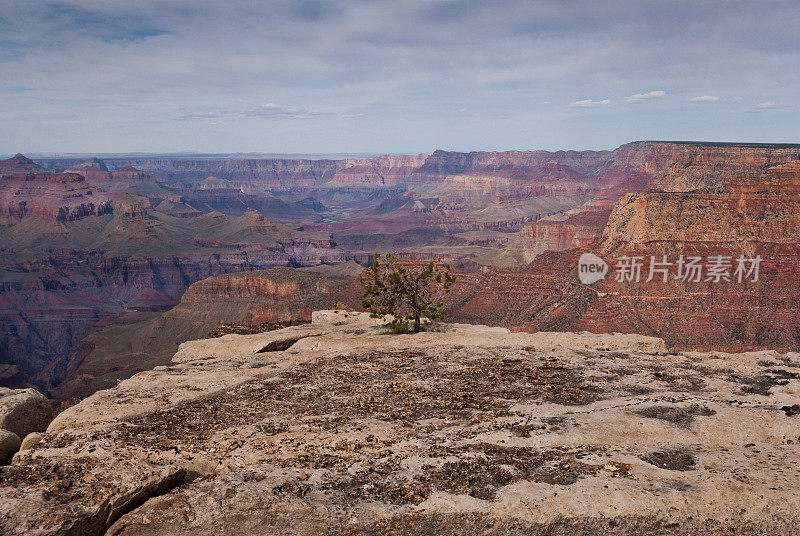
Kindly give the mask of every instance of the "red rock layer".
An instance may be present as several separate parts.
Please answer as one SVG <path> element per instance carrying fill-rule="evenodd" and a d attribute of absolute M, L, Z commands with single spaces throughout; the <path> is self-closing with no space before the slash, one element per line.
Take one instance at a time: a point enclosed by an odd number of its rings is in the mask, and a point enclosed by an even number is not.
<path fill-rule="evenodd" d="M 601 234 L 611 212 L 610 210 L 585 210 L 577 213 L 563 220 L 555 219 L 544 219 L 524 226 L 518 235 L 512 250 L 519 251 L 527 262 L 532 261 L 536 256 L 548 251 L 559 251 L 576 248 L 582 248 L 593 242 Z"/>
<path fill-rule="evenodd" d="M 542 254 L 522 273 L 490 272 L 473 285 L 474 294 L 465 299 L 468 291 L 451 307 L 454 317 L 497 324 L 516 319 L 514 324 L 529 330 L 560 329 L 636 333 L 660 336 L 672 347 L 738 350 L 752 348 L 800 349 L 800 285 L 800 163 L 792 163 L 771 170 L 757 179 L 734 183 L 723 189 L 688 192 L 655 192 L 631 194 L 617 204 L 601 237 L 585 247 L 604 258 L 612 270 L 605 280 L 588 287 L 577 282 L 577 263 L 581 250 Z M 685 282 L 674 279 L 678 268 L 673 266 L 667 283 L 662 282 L 659 274 L 647 283 L 650 255 L 676 263 L 680 255 L 701 257 L 707 266 L 709 256 L 730 256 L 732 281 L 714 281 Z M 615 265 L 619 256 L 642 256 L 644 264 L 640 283 L 615 281 Z M 758 281 L 735 279 L 736 259 L 743 254 L 747 258 L 762 257 Z"/>
<path fill-rule="evenodd" d="M 24 218 L 32 216 L 39 216 L 49 219 L 56 219 L 64 221 L 70 221 L 90 216 L 111 212 L 112 196 L 106 192 L 87 182 L 83 176 L 75 173 L 52 173 L 40 172 L 24 173 L 14 172 L 0 175 L 0 218 Z"/>
<path fill-rule="evenodd" d="M 68 356 L 58 360 L 45 371 L 40 380 L 50 387 L 49 395 L 59 400 L 84 397 L 99 389 L 114 385 L 116 380 L 160 364 L 167 364 L 181 342 L 203 337 L 221 326 L 232 324 L 242 327 L 311 320 L 311 311 L 334 307 L 339 293 L 352 279 L 357 270 L 346 267 L 319 267 L 310 271 L 281 268 L 236 274 L 224 274 L 204 279 L 191 285 L 175 307 L 161 314 L 146 316 L 142 314 L 105 322 L 79 344 Z"/>

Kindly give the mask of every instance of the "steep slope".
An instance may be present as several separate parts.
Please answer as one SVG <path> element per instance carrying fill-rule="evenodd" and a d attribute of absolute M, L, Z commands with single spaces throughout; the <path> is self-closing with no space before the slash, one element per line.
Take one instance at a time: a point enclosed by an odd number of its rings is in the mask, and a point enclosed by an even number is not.
<path fill-rule="evenodd" d="M 363 269 L 352 262 L 346 264 L 297 269 L 281 268 L 216 276 L 193 283 L 181 297 L 180 303 L 168 311 L 118 318 L 106 327 L 100 328 L 85 338 L 69 356 L 56 361 L 39 376 L 48 384 L 47 395 L 54 400 L 66 400 L 83 398 L 100 389 L 111 387 L 119 380 L 155 366 L 168 364 L 180 343 L 202 337 L 225 325 L 258 326 L 288 322 L 310 321 L 312 310 L 335 306 L 340 293 Z"/>
<path fill-rule="evenodd" d="M 583 244 L 583 249 L 541 255 L 527 268 L 510 273 L 495 270 L 482 275 L 475 283 L 462 290 L 460 301 L 453 304 L 453 319 L 490 322 L 491 317 L 525 329 L 572 329 L 599 332 L 635 332 L 663 337 L 670 347 L 685 348 L 742 349 L 755 348 L 800 349 L 799 293 L 797 281 L 800 276 L 800 163 L 793 162 L 720 188 L 683 192 L 646 192 L 628 195 L 616 205 L 603 232 L 595 241 Z M 579 283 L 577 275 L 578 256 L 588 250 L 604 258 L 612 273 L 591 287 Z M 617 281 L 619 257 L 638 257 L 641 264 L 639 281 Z M 691 257 L 699 257 L 703 271 L 698 281 L 676 279 L 681 255 L 687 263 Z M 656 272 L 648 283 L 651 256 L 661 263 L 665 254 L 669 263 L 666 283 L 663 272 Z M 715 278 L 707 269 L 717 255 L 723 257 L 725 278 Z M 758 279 L 748 273 L 756 256 L 761 258 Z M 737 271 L 740 256 L 744 258 L 741 282 Z"/>
<path fill-rule="evenodd" d="M 582 248 L 593 242 L 602 232 L 607 223 L 611 210 L 580 210 L 570 211 L 554 216 L 543 218 L 536 222 L 524 226 L 508 249 L 510 253 L 518 255 L 526 262 L 531 262 L 539 255 L 548 251 L 559 251 L 576 248 Z"/>
<path fill-rule="evenodd" d="M 18 152 L 15 156 L 5 160 L 0 160 L 0 173 L 2 174 L 23 173 L 35 173 L 45 171 L 42 167 Z"/>
<path fill-rule="evenodd" d="M 4 224 L 10 219 L 20 219 L 36 216 L 61 221 L 72 221 L 90 216 L 101 215 L 110 212 L 113 198 L 110 194 L 86 182 L 82 175 L 71 173 L 52 174 L 40 171 L 28 172 L 14 172 L 0 174 L 0 224 Z"/>
<path fill-rule="evenodd" d="M 599 290 L 607 294 L 592 305 L 576 328 L 613 329 L 628 323 L 651 333 L 662 333 L 672 345 L 711 347 L 723 340 L 731 347 L 755 347 L 800 348 L 800 325 L 796 305 L 800 296 L 797 283 L 800 274 L 800 162 L 775 167 L 757 178 L 733 183 L 722 189 L 674 193 L 647 193 L 630 195 L 621 201 L 610 218 L 599 245 L 599 253 L 606 258 L 640 255 L 646 260 L 652 255 L 661 260 L 665 254 L 674 264 L 681 256 L 700 256 L 706 266 L 712 256 L 724 256 L 730 265 L 725 271 L 731 281 L 710 279 L 707 267 L 699 283 L 676 280 L 677 266 L 672 266 L 668 282 L 664 283 L 660 274 L 649 283 L 620 283 L 607 277 Z M 758 281 L 752 276 L 739 278 L 736 274 L 739 256 L 749 259 L 760 257 Z"/>

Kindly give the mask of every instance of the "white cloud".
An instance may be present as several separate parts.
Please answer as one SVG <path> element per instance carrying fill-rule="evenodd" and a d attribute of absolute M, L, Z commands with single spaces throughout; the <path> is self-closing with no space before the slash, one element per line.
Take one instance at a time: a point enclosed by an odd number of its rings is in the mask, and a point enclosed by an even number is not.
<path fill-rule="evenodd" d="M 304 109 L 296 109 L 283 106 L 272 103 L 268 103 L 263 105 L 254 107 L 243 111 L 242 114 L 247 117 L 255 117 L 268 118 L 281 117 L 297 119 L 305 119 L 320 114 Z"/>
<path fill-rule="evenodd" d="M 656 90 L 641 94 L 636 94 L 626 98 L 626 103 L 638 103 L 643 102 L 646 100 L 657 99 L 662 98 L 666 96 L 666 92 L 662 90 Z"/>
<path fill-rule="evenodd" d="M 193 112 L 191 113 L 186 113 L 176 118 L 177 120 L 182 121 L 198 120 L 211 119 L 219 119 L 223 117 L 223 114 L 218 112 Z"/>
<path fill-rule="evenodd" d="M 715 96 L 711 95 L 704 95 L 695 97 L 689 99 L 690 102 L 715 102 L 719 100 L 719 98 Z"/>
<path fill-rule="evenodd" d="M 225 117 L 238 116 L 257 118 L 278 118 L 305 119 L 320 115 L 320 113 L 303 109 L 297 109 L 279 105 L 274 103 L 269 103 L 259 106 L 255 106 L 242 110 L 226 110 L 206 112 L 187 112 L 175 118 L 180 121 L 203 120 L 210 120 L 221 119 Z"/>
<path fill-rule="evenodd" d="M 715 114 L 725 101 L 745 112 L 760 97 L 780 103 L 795 102 L 800 86 L 789 68 L 800 60 L 800 47 L 795 46 L 800 1 L 786 5 L 739 2 L 734 10 L 725 3 L 686 2 L 679 10 L 644 2 L 640 11 L 624 1 L 524 2 L 501 0 L 496 3 L 417 0 L 400 2 L 390 0 L 326 2 L 315 0 L 256 2 L 249 0 L 140 0 L 120 3 L 108 0 L 0 1 L 0 73 L 14 73 L 0 78 L 0 146 L 21 150 L 85 151 L 176 150 L 188 145 L 211 152 L 264 151 L 270 152 L 429 151 L 438 145 L 453 148 L 520 147 L 552 149 L 581 146 L 603 148 L 664 132 L 687 137 L 685 119 L 663 106 L 674 99 L 686 103 L 701 90 L 736 86 L 742 102 L 729 97 L 693 107 L 697 113 Z M 797 137 L 797 118 L 763 106 L 736 125 L 720 124 L 713 115 L 698 118 L 696 137 L 750 139 L 765 128 L 774 139 Z M 603 118 L 626 102 L 624 93 L 638 87 L 643 94 L 658 86 L 671 88 L 665 98 L 626 107 L 630 113 L 654 113 L 645 124 L 627 115 Z M 371 120 L 360 128 L 343 129 L 336 119 L 353 110 L 366 111 Z M 490 125 L 487 129 L 450 129 L 454 115 Z M 470 87 L 469 111 L 458 116 L 452 98 Z M 528 129 L 535 112 L 557 116 L 549 119 L 551 128 Z M 587 123 L 560 123 L 561 111 L 586 116 Z M 594 94 L 597 99 L 569 104 L 574 95 Z M 295 110 L 257 109 L 269 101 Z M 589 128 L 595 113 L 603 128 Z M 555 98 L 552 110 L 538 103 Z M 226 128 L 205 130 L 221 120 Z M 696 31 L 711 24 L 715 31 Z M 65 127 L 76 135 L 63 137 Z M 395 128 L 399 120 L 410 128 Z M 278 122 L 282 128 L 263 128 Z"/>
<path fill-rule="evenodd" d="M 608 99 L 597 101 L 590 99 L 584 99 L 586 100 L 581 100 L 570 103 L 568 107 L 577 108 L 586 108 L 603 106 L 610 105 L 611 101 Z"/>
<path fill-rule="evenodd" d="M 795 109 L 795 106 L 790 104 L 773 101 L 766 101 L 747 108 L 742 111 L 749 112 L 765 112 L 787 110 L 791 110 Z"/>

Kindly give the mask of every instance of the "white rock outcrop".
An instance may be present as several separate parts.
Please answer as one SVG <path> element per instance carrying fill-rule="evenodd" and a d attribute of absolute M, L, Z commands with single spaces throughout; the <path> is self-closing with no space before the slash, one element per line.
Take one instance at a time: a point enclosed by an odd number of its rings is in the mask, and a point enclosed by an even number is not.
<path fill-rule="evenodd" d="M 668 353 L 661 339 L 632 335 L 577 333 L 510 333 L 504 329 L 446 323 L 416 335 L 386 335 L 379 322 L 359 313 L 328 311 L 314 314 L 313 323 L 255 335 L 234 335 L 182 344 L 171 366 L 143 372 L 62 412 L 39 439 L 0 470 L 0 534 L 158 536 L 193 534 L 479 534 L 488 536 L 534 534 L 642 536 L 716 534 L 800 534 L 800 417 L 789 409 L 800 400 L 800 364 L 797 354 Z"/>
<path fill-rule="evenodd" d="M 46 397 L 33 388 L 23 389 L 16 389 L 0 388 L 0 429 L 8 430 L 20 437 L 24 437 L 32 432 L 44 432 L 52 417 L 52 409 Z"/>

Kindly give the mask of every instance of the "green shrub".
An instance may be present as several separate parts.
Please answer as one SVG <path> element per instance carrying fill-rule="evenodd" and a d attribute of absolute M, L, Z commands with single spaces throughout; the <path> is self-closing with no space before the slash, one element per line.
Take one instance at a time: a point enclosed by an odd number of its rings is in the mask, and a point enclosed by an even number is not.
<path fill-rule="evenodd" d="M 394 315 L 394 320 L 387 325 L 393 333 L 416 333 L 423 330 L 423 322 L 427 324 L 432 320 L 444 318 L 442 298 L 455 281 L 449 265 L 443 263 L 439 260 L 430 262 L 418 271 L 410 270 L 398 264 L 394 256 L 390 254 L 383 255 L 377 254 L 371 267 L 366 269 L 360 278 L 365 293 L 361 296 L 362 306 L 370 310 L 372 317 L 379 318 L 388 315 Z"/>

